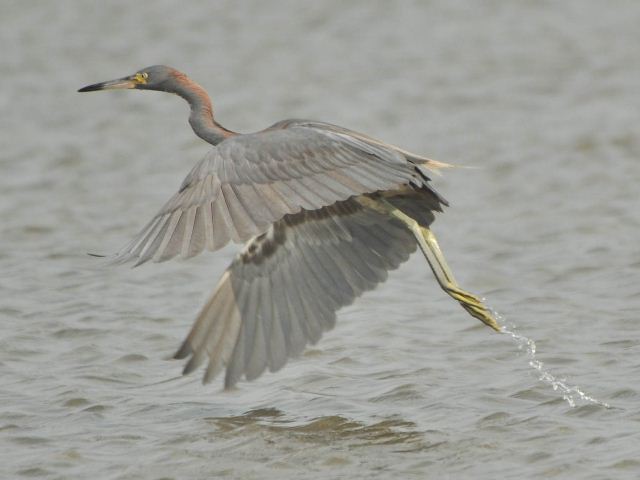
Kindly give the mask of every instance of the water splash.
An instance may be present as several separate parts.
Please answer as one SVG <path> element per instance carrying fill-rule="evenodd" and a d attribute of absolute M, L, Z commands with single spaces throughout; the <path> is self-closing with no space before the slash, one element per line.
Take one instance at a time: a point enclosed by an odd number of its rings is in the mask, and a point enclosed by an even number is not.
<path fill-rule="evenodd" d="M 566 383 L 566 379 L 560 379 L 555 376 L 547 369 L 542 361 L 536 359 L 536 344 L 533 340 L 517 332 L 516 326 L 511 322 L 505 324 L 504 319 L 500 314 L 493 309 L 489 308 L 492 313 L 502 326 L 501 331 L 510 336 L 516 341 L 519 350 L 525 350 L 528 360 L 528 364 L 537 372 L 539 380 L 551 386 L 554 390 L 562 394 L 564 400 L 568 403 L 570 407 L 576 407 L 578 401 L 598 405 L 607 408 L 612 408 L 609 404 L 593 397 L 584 392 L 580 387 L 571 385 Z"/>

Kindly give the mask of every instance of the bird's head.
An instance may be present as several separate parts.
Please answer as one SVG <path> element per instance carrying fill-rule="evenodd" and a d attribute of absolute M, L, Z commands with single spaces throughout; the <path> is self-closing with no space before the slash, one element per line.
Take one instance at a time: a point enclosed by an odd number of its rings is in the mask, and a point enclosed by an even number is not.
<path fill-rule="evenodd" d="M 170 67 L 162 65 L 155 65 L 140 70 L 133 74 L 119 79 L 89 85 L 78 90 L 80 92 L 87 92 L 103 90 L 122 89 L 129 89 L 152 90 L 171 92 L 178 76 L 183 74 Z"/>

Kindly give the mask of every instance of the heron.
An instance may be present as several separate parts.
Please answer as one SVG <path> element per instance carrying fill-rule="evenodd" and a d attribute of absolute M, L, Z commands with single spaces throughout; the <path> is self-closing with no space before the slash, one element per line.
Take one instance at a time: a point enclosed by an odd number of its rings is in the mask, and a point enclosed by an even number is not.
<path fill-rule="evenodd" d="M 88 85 L 78 92 L 124 89 L 151 90 L 177 94 L 190 105 L 189 123 L 196 135 L 214 147 L 190 171 L 174 195 L 129 243 L 108 258 L 114 263 L 132 262 L 134 267 L 149 261 L 162 262 L 177 256 L 188 259 L 206 250 L 215 251 L 232 242 L 244 245 L 223 274 L 174 358 L 187 360 L 182 373 L 187 374 L 207 363 L 202 383 L 208 383 L 225 370 L 224 388 L 230 388 L 243 378 L 253 381 L 268 369 L 274 373 L 335 325 L 337 311 L 387 279 L 388 273 L 406 260 L 419 247 L 441 288 L 474 317 L 498 332 L 502 330 L 491 311 L 479 297 L 462 289 L 456 281 L 430 226 L 448 202 L 432 187 L 430 174 L 448 165 L 336 125 L 313 120 L 287 119 L 255 133 L 241 134 L 227 129 L 214 119 L 212 103 L 205 89 L 181 72 L 168 66 L 155 65 L 119 79 Z"/>

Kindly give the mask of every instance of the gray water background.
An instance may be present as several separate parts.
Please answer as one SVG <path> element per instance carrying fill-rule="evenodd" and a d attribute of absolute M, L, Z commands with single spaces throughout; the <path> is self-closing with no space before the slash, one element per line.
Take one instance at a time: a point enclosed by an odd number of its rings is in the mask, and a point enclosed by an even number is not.
<path fill-rule="evenodd" d="M 0 11 L 0 478 L 98 478 L 103 479 L 268 478 L 527 478 L 634 479 L 640 477 L 640 242 L 640 3 L 633 1 L 498 1 L 304 2 L 284 1 L 106 2 L 1 0 Z M 537 345 L 537 358 L 551 372 L 612 407 L 583 402 L 572 407 L 530 367 L 528 355 L 507 335 L 497 335 L 469 316 L 438 289 L 422 257 L 416 254 L 382 286 L 342 311 L 336 328 L 281 371 L 224 393 L 219 382 L 202 387 L 199 375 L 180 378 L 181 363 L 169 359 L 236 249 L 135 269 L 102 267 L 85 252 L 111 253 L 128 240 L 158 209 L 209 147 L 193 135 L 186 122 L 187 108 L 180 99 L 153 92 L 75 93 L 83 85 L 122 76 L 156 62 L 181 68 L 211 92 L 219 120 L 234 131 L 255 131 L 289 116 L 331 121 L 437 159 L 475 167 L 448 171 L 434 183 L 452 205 L 433 227 L 462 286 L 480 295 Z"/>

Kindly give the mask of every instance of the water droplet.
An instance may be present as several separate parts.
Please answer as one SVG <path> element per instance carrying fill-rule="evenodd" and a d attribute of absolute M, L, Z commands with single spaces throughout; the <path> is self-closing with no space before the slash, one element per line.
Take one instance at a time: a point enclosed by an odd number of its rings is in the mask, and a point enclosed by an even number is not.
<path fill-rule="evenodd" d="M 587 394 L 578 386 L 573 386 L 567 383 L 565 378 L 557 378 L 545 367 L 544 363 L 536 359 L 536 344 L 533 340 L 517 332 L 516 326 L 511 322 L 505 325 L 504 318 L 499 313 L 489 307 L 490 311 L 502 326 L 501 332 L 509 335 L 516 343 L 519 350 L 525 350 L 529 360 L 528 364 L 537 372 L 538 378 L 541 382 L 548 384 L 553 390 L 561 393 L 565 401 L 572 407 L 576 407 L 576 399 L 589 403 L 595 404 L 607 408 L 611 408 L 609 404 L 599 400 Z"/>

